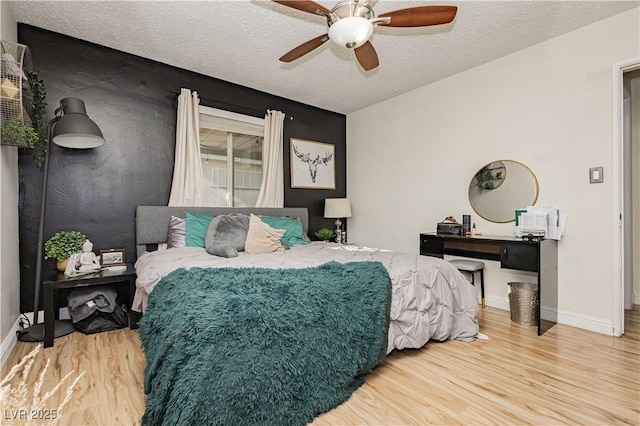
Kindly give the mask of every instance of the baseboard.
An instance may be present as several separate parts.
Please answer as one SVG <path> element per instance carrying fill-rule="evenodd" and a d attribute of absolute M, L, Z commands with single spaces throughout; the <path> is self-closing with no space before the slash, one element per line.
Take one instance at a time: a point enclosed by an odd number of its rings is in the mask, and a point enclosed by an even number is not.
<path fill-rule="evenodd" d="M 486 306 L 488 306 L 508 311 L 510 310 L 510 307 L 508 299 L 490 296 L 485 296 L 485 300 Z"/>
<path fill-rule="evenodd" d="M 34 324 L 33 317 L 33 312 L 26 312 L 28 313 L 20 314 L 26 316 L 29 322 L 29 324 Z M 44 311 L 39 311 L 38 314 L 38 324 L 40 324 L 44 323 Z"/>
<path fill-rule="evenodd" d="M 2 369 L 17 341 L 17 333 L 20 329 L 20 323 L 25 315 L 30 324 L 34 324 L 33 319 L 33 312 L 27 312 L 29 313 L 20 314 L 16 320 L 7 336 L 4 337 L 0 346 L 0 369 Z M 67 306 L 59 309 L 59 319 L 70 319 Z M 38 323 L 40 324 L 44 323 L 44 311 L 38 311 Z"/>
<path fill-rule="evenodd" d="M 613 325 L 612 321 L 573 312 L 558 310 L 557 313 L 558 323 L 607 335 L 613 336 Z M 504 310 L 509 311 L 510 309 L 508 298 L 490 297 L 485 297 L 485 305 Z M 543 309 L 542 316 L 544 318 L 554 315 L 556 311 Z"/>
<path fill-rule="evenodd" d="M 633 304 L 638 305 L 640 305 L 640 292 L 636 293 L 634 293 L 633 300 L 634 301 Z"/>
<path fill-rule="evenodd" d="M 606 320 L 573 312 L 559 311 L 558 314 L 558 322 L 567 325 L 587 330 L 606 335 L 613 336 L 613 322 L 610 320 Z"/>
<path fill-rule="evenodd" d="M 3 368 L 11 353 L 17 341 L 16 333 L 19 329 L 20 317 L 18 317 L 11 328 L 9 332 L 3 339 L 0 348 L 0 370 Z"/>

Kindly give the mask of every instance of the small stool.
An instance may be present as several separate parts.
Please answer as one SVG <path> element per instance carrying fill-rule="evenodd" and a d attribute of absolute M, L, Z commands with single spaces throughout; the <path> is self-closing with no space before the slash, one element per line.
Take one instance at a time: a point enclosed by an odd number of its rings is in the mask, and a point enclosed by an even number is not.
<path fill-rule="evenodd" d="M 481 284 L 481 302 L 482 308 L 485 308 L 484 276 L 484 262 L 459 259 L 454 259 L 449 261 L 449 263 L 456 267 L 460 271 L 469 273 L 471 277 L 471 284 L 475 286 L 475 279 L 474 281 L 475 272 L 480 272 Z"/>

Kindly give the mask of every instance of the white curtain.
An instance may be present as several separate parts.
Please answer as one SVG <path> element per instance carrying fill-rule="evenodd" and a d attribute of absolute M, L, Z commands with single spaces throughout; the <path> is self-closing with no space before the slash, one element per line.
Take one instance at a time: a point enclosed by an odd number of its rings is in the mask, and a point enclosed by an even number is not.
<path fill-rule="evenodd" d="M 198 106 L 200 102 L 196 91 L 192 92 L 188 89 L 182 88 L 178 100 L 175 157 L 174 170 L 169 206 L 199 206 L 203 204 L 204 188 L 204 181 L 200 156 L 199 117 Z"/>
<path fill-rule="evenodd" d="M 285 114 L 279 111 L 269 110 L 265 116 L 262 169 L 262 182 L 256 203 L 256 207 L 284 207 L 283 151 L 283 130 Z"/>

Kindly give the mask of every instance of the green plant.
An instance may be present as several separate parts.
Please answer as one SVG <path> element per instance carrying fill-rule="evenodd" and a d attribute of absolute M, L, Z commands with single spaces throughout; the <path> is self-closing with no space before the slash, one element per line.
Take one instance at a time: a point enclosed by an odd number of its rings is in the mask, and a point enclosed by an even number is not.
<path fill-rule="evenodd" d="M 40 167 L 42 167 L 48 147 L 47 135 L 45 134 L 46 128 L 45 114 L 46 100 L 46 92 L 44 82 L 40 77 L 38 69 L 34 68 L 33 70 L 26 73 L 30 88 L 31 111 L 30 116 L 33 128 L 36 132 L 38 136 L 38 141 L 31 146 L 33 151 L 34 163 Z"/>
<path fill-rule="evenodd" d="M 87 239 L 85 235 L 78 231 L 62 231 L 57 233 L 45 242 L 45 252 L 46 258 L 52 258 L 59 261 L 69 258 L 73 254 L 82 252 L 82 246 Z"/>
<path fill-rule="evenodd" d="M 491 188 L 486 187 L 489 184 L 485 183 L 493 178 L 493 177 L 488 165 L 486 165 L 479 170 L 474 177 L 478 186 L 480 190 L 485 189 L 493 189 L 493 184 Z"/>
<path fill-rule="evenodd" d="M 327 241 L 331 239 L 334 235 L 334 231 L 328 228 L 322 228 L 315 232 L 315 235 L 319 240 L 323 241 Z"/>
<path fill-rule="evenodd" d="M 32 148 L 38 144 L 39 139 L 39 135 L 32 127 L 17 120 L 11 120 L 2 127 L 1 138 L 3 145 L 9 145 L 24 148 Z"/>

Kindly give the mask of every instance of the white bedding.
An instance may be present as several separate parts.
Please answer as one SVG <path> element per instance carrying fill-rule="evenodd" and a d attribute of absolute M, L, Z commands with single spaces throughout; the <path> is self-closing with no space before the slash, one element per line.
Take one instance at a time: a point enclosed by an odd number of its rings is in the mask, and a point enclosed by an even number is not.
<path fill-rule="evenodd" d="M 191 247 L 169 249 L 145 253 L 136 261 L 137 289 L 133 304 L 133 311 L 144 312 L 149 294 L 162 278 L 177 268 L 207 267 L 258 267 L 279 269 L 312 267 L 331 261 L 343 263 L 354 261 L 379 261 L 386 267 L 392 282 L 392 294 L 387 353 L 394 349 L 421 348 L 430 338 L 441 341 L 448 339 L 472 340 L 478 335 L 478 303 L 476 291 L 461 273 L 447 262 L 437 258 L 341 244 L 314 242 L 306 245 L 297 245 L 286 251 L 264 254 L 247 254 L 241 251 L 236 258 L 226 258 L 209 255 L 204 249 Z"/>

